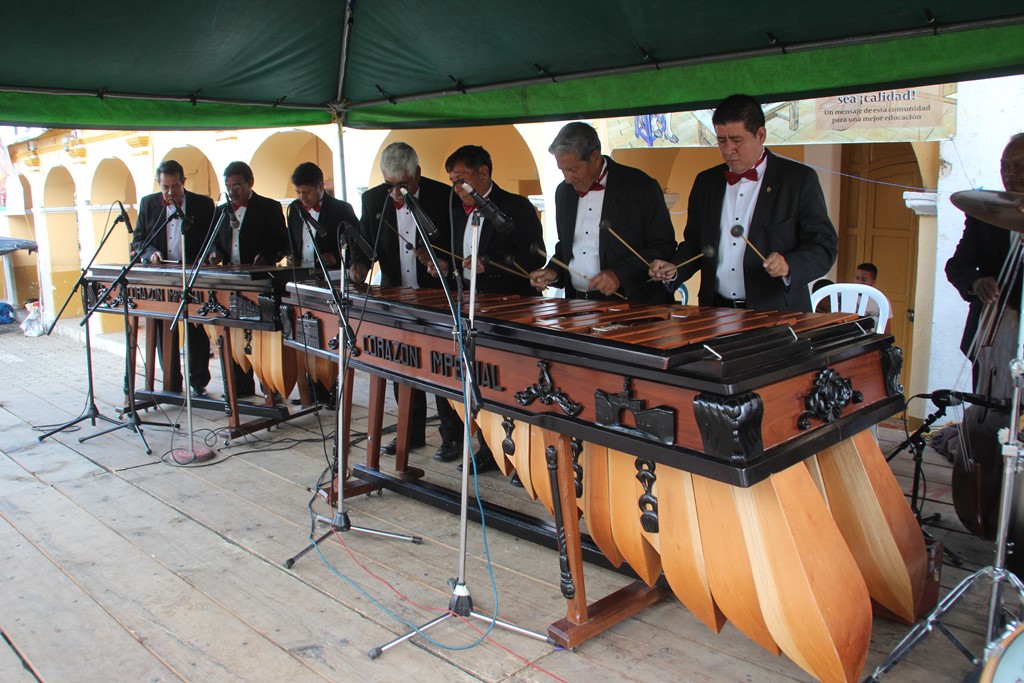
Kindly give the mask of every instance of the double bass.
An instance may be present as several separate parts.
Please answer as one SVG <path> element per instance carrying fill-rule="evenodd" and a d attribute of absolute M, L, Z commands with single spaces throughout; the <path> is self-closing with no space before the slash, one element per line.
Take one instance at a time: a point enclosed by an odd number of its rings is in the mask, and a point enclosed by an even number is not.
<path fill-rule="evenodd" d="M 1024 254 L 1024 241 L 1019 234 L 1013 233 L 1010 240 L 1010 248 L 998 279 L 999 293 L 997 300 L 984 306 L 977 331 L 968 354 L 974 361 L 974 392 L 984 396 L 986 400 L 969 406 L 960 425 L 960 452 L 954 460 L 952 476 L 952 492 L 955 511 L 959 519 L 971 533 L 990 540 L 995 540 L 998 527 L 1003 474 L 1003 461 L 998 435 L 999 430 L 1009 427 L 1009 407 L 1014 393 L 1009 363 L 1017 356 L 1018 329 L 1019 323 L 1021 258 Z M 1011 539 L 1024 538 L 1024 511 L 1016 512 L 1011 519 Z M 1024 552 L 1007 555 L 1007 566 L 1017 574 L 1024 565 Z M 1024 488 L 1018 478 L 1013 497 L 1018 501 Z"/>

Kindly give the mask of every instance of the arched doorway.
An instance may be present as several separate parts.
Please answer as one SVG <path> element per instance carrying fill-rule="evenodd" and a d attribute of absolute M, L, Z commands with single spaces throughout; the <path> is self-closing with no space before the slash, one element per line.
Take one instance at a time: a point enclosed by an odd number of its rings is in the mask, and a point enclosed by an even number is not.
<path fill-rule="evenodd" d="M 116 217 L 119 209 L 114 202 L 123 202 L 133 225 L 137 224 L 137 210 L 134 208 L 138 201 L 135 184 L 128 168 L 122 160 L 115 158 L 108 158 L 101 161 L 97 167 L 93 179 L 91 191 L 90 209 L 92 245 L 87 256 L 91 258 L 92 253 L 102 240 L 105 232 Z M 128 262 L 131 237 L 126 228 L 116 227 L 96 257 L 95 264 L 122 264 Z M 110 332 L 123 330 L 123 322 L 119 317 L 108 315 L 98 316 L 102 332 Z"/>
<path fill-rule="evenodd" d="M 81 263 L 80 257 L 78 216 L 75 205 L 76 187 L 70 172 L 62 166 L 56 166 L 50 170 L 44 185 L 43 196 L 43 211 L 45 215 L 45 235 L 41 235 L 41 254 L 46 260 L 50 277 L 50 292 L 41 292 L 40 298 L 48 314 L 53 315 L 60 309 L 80 275 Z M 68 305 L 65 315 L 76 316 L 82 314 L 81 300 L 76 297 Z"/>
<path fill-rule="evenodd" d="M 300 163 L 309 162 L 315 163 L 324 173 L 325 191 L 336 197 L 334 171 L 334 154 L 325 142 L 317 136 L 307 131 L 294 130 L 276 133 L 267 138 L 254 153 L 250 162 L 255 180 L 255 191 L 265 196 L 280 200 L 293 197 L 294 189 L 290 180 L 293 172 Z"/>
<path fill-rule="evenodd" d="M 200 149 L 190 146 L 184 146 L 170 149 L 163 157 L 162 161 L 173 159 L 182 165 L 186 179 L 186 189 L 192 192 L 217 199 L 221 192 L 219 177 L 208 158 Z M 159 184 L 154 177 L 153 192 L 159 191 Z"/>
<path fill-rule="evenodd" d="M 23 250 L 19 250 L 3 257 L 5 270 L 3 298 L 17 308 L 22 305 L 27 299 L 39 297 L 38 252 L 31 254 Z M 6 210 L 7 236 L 20 239 L 36 240 L 31 190 L 27 180 L 24 176 L 20 175 L 6 178 Z"/>
<path fill-rule="evenodd" d="M 444 164 L 448 156 L 461 146 L 470 144 L 483 146 L 491 155 L 494 166 L 492 176 L 495 182 L 505 190 L 526 196 L 539 194 L 541 190 L 538 172 L 528 145 L 517 130 L 511 125 L 500 126 L 392 131 L 380 146 L 368 171 L 367 186 L 372 187 L 383 181 L 380 171 L 380 157 L 383 149 L 393 142 L 402 141 L 416 149 L 423 175 L 448 184 L 448 177 Z"/>

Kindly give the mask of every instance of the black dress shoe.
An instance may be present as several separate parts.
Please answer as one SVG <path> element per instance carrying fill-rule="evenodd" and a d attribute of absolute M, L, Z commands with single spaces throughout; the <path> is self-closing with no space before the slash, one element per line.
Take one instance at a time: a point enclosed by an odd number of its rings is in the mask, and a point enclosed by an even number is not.
<path fill-rule="evenodd" d="M 383 455 L 392 456 L 396 455 L 397 451 L 397 439 L 393 439 L 381 448 L 381 452 Z M 418 448 L 421 448 L 426 445 L 424 440 L 419 441 L 412 441 L 409 446 L 409 450 L 414 450 Z"/>
<path fill-rule="evenodd" d="M 481 474 L 498 468 L 492 453 L 485 444 L 472 454 L 472 464 L 477 474 Z M 457 467 L 457 471 L 462 472 L 464 467 L 460 463 Z"/>
<path fill-rule="evenodd" d="M 205 387 L 192 386 L 191 389 L 191 395 L 194 397 L 202 397 L 206 396 L 207 392 Z"/>
<path fill-rule="evenodd" d="M 455 460 L 461 458 L 463 450 L 463 443 L 442 443 L 433 456 L 435 460 L 442 462 L 450 462 Z"/>

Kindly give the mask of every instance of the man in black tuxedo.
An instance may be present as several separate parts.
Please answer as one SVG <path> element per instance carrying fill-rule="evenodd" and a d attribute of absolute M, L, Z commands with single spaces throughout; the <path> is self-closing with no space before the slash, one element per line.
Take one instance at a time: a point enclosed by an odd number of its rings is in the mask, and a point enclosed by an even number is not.
<path fill-rule="evenodd" d="M 215 206 L 211 199 L 185 190 L 186 178 L 181 164 L 173 160 L 166 160 L 158 166 L 156 177 L 161 191 L 142 197 L 132 248 L 133 253 L 141 252 L 141 261 L 153 264 L 169 261 L 193 263 L 199 256 L 212 222 Z M 210 378 L 209 365 L 210 341 L 202 326 L 189 323 L 187 330 L 190 356 L 189 367 L 191 391 L 197 395 L 203 395 Z M 171 385 L 164 390 L 180 392 L 182 387 L 179 355 L 174 351 L 171 360 Z M 157 345 L 162 366 L 166 360 L 163 356 L 163 336 L 167 323 L 157 325 Z M 172 332 L 171 348 L 176 350 L 178 346 L 177 327 Z M 185 253 L 182 254 L 181 239 L 185 231 Z"/>
<path fill-rule="evenodd" d="M 1001 290 L 998 279 L 1010 250 L 1010 231 L 992 225 L 967 215 L 962 237 L 953 255 L 944 266 L 947 279 L 970 306 L 960 347 L 963 353 L 975 362 L 977 350 L 972 348 L 984 305 L 1003 302 L 1015 311 L 1020 311 L 1022 273 L 1020 267 L 1012 285 Z M 1012 137 L 1002 153 L 1000 171 L 1004 188 L 1009 192 L 1024 193 L 1024 132 Z M 974 389 L 981 390 L 986 387 L 978 387 L 976 376 Z"/>
<path fill-rule="evenodd" d="M 326 268 L 335 268 L 341 261 L 339 241 L 346 225 L 354 229 L 359 222 L 351 205 L 326 193 L 324 189 L 324 176 L 322 170 L 313 162 L 305 162 L 298 165 L 291 178 L 297 198 L 289 205 L 287 219 L 289 241 L 288 262 L 304 267 L 313 268 L 319 266 L 315 263 L 314 236 L 316 248 L 320 251 Z M 320 232 L 305 216 L 311 216 L 320 227 Z"/>
<path fill-rule="evenodd" d="M 210 262 L 216 264 L 255 265 L 270 265 L 276 263 L 285 243 L 285 228 L 281 204 L 276 200 L 256 194 L 253 190 L 254 178 L 251 168 L 245 162 L 233 161 L 225 168 L 224 179 L 229 201 L 217 207 L 218 212 L 222 212 L 227 216 L 222 222 L 209 257 Z"/>
<path fill-rule="evenodd" d="M 437 235 L 431 238 L 431 244 L 447 249 L 451 240 L 451 190 L 447 185 L 422 176 L 417 153 L 409 144 L 395 141 L 382 151 L 380 167 L 384 182 L 362 194 L 362 211 L 359 227 L 362 236 L 373 251 L 371 260 L 357 248 L 353 251 L 349 276 L 354 283 L 363 283 L 374 259 L 380 265 L 381 285 L 387 287 L 438 288 L 440 281 L 429 273 L 427 256 L 417 231 L 414 217 L 405 200 L 404 190 L 414 197 L 437 231 Z M 445 461 L 448 452 L 462 443 L 462 423 L 445 398 L 435 397 L 440 426 L 442 445 L 435 457 Z M 426 399 L 422 391 L 414 389 L 410 419 L 411 448 L 417 448 L 425 445 Z M 383 446 L 382 452 L 389 455 L 396 453 L 396 442 Z"/>
<path fill-rule="evenodd" d="M 531 249 L 532 244 L 543 244 L 543 230 L 535 209 L 527 198 L 503 190 L 492 181 L 492 161 L 488 152 L 480 146 L 468 145 L 459 148 L 447 158 L 445 166 L 456 193 L 452 196 L 453 242 L 448 251 L 463 256 L 463 260 L 453 265 L 468 285 L 470 277 L 473 227 L 479 226 L 477 276 L 477 291 L 485 293 L 516 294 L 531 296 L 537 293 L 524 273 L 543 266 L 544 260 Z M 508 220 L 507 225 L 498 226 L 493 219 L 484 218 L 472 195 L 462 185 L 467 183 L 476 194 L 491 202 Z M 478 474 L 496 468 L 492 453 L 480 434 L 480 448 L 474 452 L 475 469 Z M 462 455 L 463 436 L 458 442 L 442 446 L 434 457 L 443 461 L 455 460 Z"/>
<path fill-rule="evenodd" d="M 766 134 L 764 113 L 757 101 L 747 95 L 733 95 L 720 102 L 712 118 L 724 164 L 699 173 L 690 192 L 684 239 L 671 259 L 652 261 L 651 276 L 669 283 L 684 282 L 700 269 L 699 305 L 775 310 L 811 311 L 808 285 L 828 272 L 837 257 L 838 236 L 827 214 L 824 197 L 815 171 L 807 166 L 774 155 L 764 147 Z M 677 270 L 675 266 L 704 252 L 705 256 Z"/>
<path fill-rule="evenodd" d="M 601 153 L 600 141 L 596 131 L 586 123 L 577 122 L 564 125 L 549 148 L 566 181 L 556 189 L 556 223 L 558 238 L 554 256 L 569 267 L 569 273 L 553 262 L 531 273 L 532 285 L 542 292 L 547 286 L 564 287 L 568 297 L 585 298 L 608 298 L 620 296 L 639 303 L 665 303 L 671 300 L 669 294 L 658 282 L 649 282 L 648 263 L 654 258 L 665 258 L 674 250 L 675 236 L 662 189 L 658 182 L 640 170 L 619 164 Z"/>
<path fill-rule="evenodd" d="M 470 265 L 472 225 L 480 225 L 477 274 L 477 291 L 484 293 L 517 294 L 532 296 L 537 294 L 527 277 L 521 274 L 520 269 L 529 272 L 543 266 L 544 260 L 530 248 L 535 244 L 543 244 L 543 229 L 534 207 L 526 197 L 505 191 L 492 181 L 492 160 L 488 152 L 480 146 L 468 145 L 458 148 L 446 161 L 445 166 L 455 191 L 453 232 L 454 246 L 451 252 L 465 256 L 461 266 L 462 277 L 468 282 Z M 462 183 L 468 183 L 477 194 L 490 201 L 510 221 L 507 229 L 496 226 L 493 220 L 484 218 L 472 196 L 463 189 Z M 464 212 L 465 220 L 460 220 Z"/>
<path fill-rule="evenodd" d="M 253 191 L 254 176 L 250 167 L 244 162 L 234 161 L 226 167 L 223 174 L 228 201 L 217 207 L 218 216 L 224 214 L 209 257 L 210 264 L 255 265 L 269 265 L 276 262 L 286 237 L 281 204 L 276 200 L 258 195 Z M 233 368 L 237 397 L 252 396 L 255 392 L 255 381 L 252 370 L 245 371 L 234 361 Z"/>
<path fill-rule="evenodd" d="M 339 266 L 341 260 L 340 239 L 347 225 L 353 230 L 358 222 L 351 205 L 325 192 L 323 171 L 313 162 L 303 162 L 296 167 L 291 177 L 291 181 L 295 189 L 296 199 L 292 201 L 287 210 L 287 258 L 290 265 L 313 268 L 319 273 L 320 266 L 316 261 L 316 252 L 320 253 L 325 268 L 329 269 Z M 331 409 L 336 408 L 336 386 L 327 386 L 317 379 L 311 386 L 315 400 Z"/>

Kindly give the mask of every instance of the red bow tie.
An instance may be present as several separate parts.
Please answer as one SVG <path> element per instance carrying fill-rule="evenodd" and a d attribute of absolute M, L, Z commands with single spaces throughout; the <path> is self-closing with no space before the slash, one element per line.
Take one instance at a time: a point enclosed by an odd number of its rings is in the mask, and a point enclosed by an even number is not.
<path fill-rule="evenodd" d="M 607 166 L 598 179 L 585 191 L 576 191 L 579 198 L 582 198 L 592 191 L 601 191 L 605 189 L 605 186 L 602 182 L 607 174 L 608 171 Z"/>
<path fill-rule="evenodd" d="M 464 210 L 466 215 L 468 216 L 478 208 L 475 204 L 466 205 L 468 204 L 463 204 L 462 206 Z"/>
<path fill-rule="evenodd" d="M 728 185 L 734 185 L 744 178 L 753 181 L 757 181 L 758 177 L 756 168 L 752 168 L 742 173 L 735 173 L 727 169 L 724 172 Z"/>
<path fill-rule="evenodd" d="M 162 197 L 161 198 L 161 202 L 163 207 L 168 207 L 173 205 L 173 202 L 167 200 Z"/>
<path fill-rule="evenodd" d="M 320 203 L 316 204 L 316 205 L 308 207 L 304 206 L 305 210 L 309 212 L 317 212 L 319 213 L 321 209 L 321 205 Z"/>
<path fill-rule="evenodd" d="M 392 199 L 392 202 L 396 211 L 400 210 L 405 206 L 405 202 L 400 202 L 396 200 Z"/>
<path fill-rule="evenodd" d="M 240 208 L 245 208 L 248 204 L 248 200 L 240 202 L 236 203 L 237 202 L 232 202 L 232 207 L 234 211 L 236 211 Z"/>

